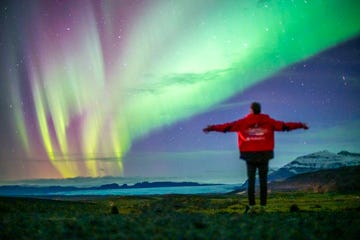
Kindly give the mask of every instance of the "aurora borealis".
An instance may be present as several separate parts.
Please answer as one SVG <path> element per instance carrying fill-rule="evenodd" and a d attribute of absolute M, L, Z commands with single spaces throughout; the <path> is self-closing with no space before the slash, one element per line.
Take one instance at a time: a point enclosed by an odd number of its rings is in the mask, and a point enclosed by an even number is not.
<path fill-rule="evenodd" d="M 166 0 L 144 1 L 61 1 L 36 0 L 30 1 L 6 1 L 1 4 L 1 104 L 3 127 L 1 157 L 2 178 L 16 178 L 17 169 L 22 168 L 8 160 L 12 157 L 28 169 L 28 178 L 122 175 L 126 172 L 123 159 L 132 149 L 134 142 L 140 139 L 148 139 L 151 146 L 151 134 L 197 116 L 213 109 L 220 104 L 269 78 L 285 68 L 359 35 L 360 31 L 360 18 L 357 1 L 234 1 Z M 158 168 L 158 174 L 167 169 Z M 29 169 L 35 162 L 37 167 Z M 189 135 L 186 141 L 193 141 Z M 298 118 L 307 118 L 299 114 Z"/>

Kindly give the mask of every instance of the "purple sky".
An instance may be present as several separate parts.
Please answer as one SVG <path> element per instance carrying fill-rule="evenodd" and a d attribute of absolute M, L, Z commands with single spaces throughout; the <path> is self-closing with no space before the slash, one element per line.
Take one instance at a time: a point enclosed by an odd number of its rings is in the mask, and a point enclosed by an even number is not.
<path fill-rule="evenodd" d="M 332 2 L 328 3 L 301 1 L 290 2 L 254 1 L 182 1 L 128 1 L 49 1 L 45 0 L 29 1 L 1 1 L 0 11 L 0 180 L 36 178 L 63 178 L 81 176 L 100 176 L 149 177 L 214 182 L 242 182 L 245 178 L 245 163 L 239 159 L 236 134 L 211 133 L 206 135 L 201 131 L 206 125 L 233 121 L 249 113 L 249 104 L 254 101 L 261 102 L 263 112 L 278 120 L 306 122 L 311 129 L 276 134 L 275 158 L 271 162 L 271 168 L 280 167 L 299 156 L 323 150 L 360 152 L 360 24 L 356 1 Z"/>

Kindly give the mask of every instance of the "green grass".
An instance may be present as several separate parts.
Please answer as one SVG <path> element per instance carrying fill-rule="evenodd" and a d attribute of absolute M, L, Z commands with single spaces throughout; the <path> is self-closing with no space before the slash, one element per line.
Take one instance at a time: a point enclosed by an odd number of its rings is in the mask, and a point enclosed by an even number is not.
<path fill-rule="evenodd" d="M 243 214 L 247 201 L 246 195 L 175 195 L 140 197 L 118 197 L 52 200 L 21 198 L 0 198 L 0 239 L 146 239 L 340 239 L 356 239 L 360 234 L 360 194 L 312 193 L 274 193 L 269 195 L 267 213 Z M 299 211 L 290 213 L 290 207 L 295 204 L 299 207 Z M 112 214 L 111 209 L 115 206 L 120 214 Z"/>

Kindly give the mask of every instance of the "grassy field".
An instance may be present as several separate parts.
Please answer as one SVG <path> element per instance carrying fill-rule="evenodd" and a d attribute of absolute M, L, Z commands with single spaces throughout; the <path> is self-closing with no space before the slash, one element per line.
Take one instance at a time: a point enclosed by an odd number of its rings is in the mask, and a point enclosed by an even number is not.
<path fill-rule="evenodd" d="M 169 195 L 138 197 L 123 197 L 54 199 L 0 198 L 0 239 L 137 239 L 339 239 L 356 239 L 360 234 L 360 194 L 310 193 L 274 193 L 269 195 L 267 213 L 243 214 L 248 199 L 243 195 Z"/>

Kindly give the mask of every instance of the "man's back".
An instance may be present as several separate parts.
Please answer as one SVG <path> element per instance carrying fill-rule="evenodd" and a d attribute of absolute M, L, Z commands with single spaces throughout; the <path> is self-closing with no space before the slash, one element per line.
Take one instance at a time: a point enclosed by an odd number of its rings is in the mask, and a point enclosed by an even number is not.
<path fill-rule="evenodd" d="M 236 127 L 238 136 L 238 141 L 239 147 L 241 151 L 249 152 L 262 151 L 272 151 L 274 147 L 274 130 L 281 129 L 282 123 L 271 119 L 268 115 L 264 114 L 248 114 L 244 119 L 239 120 L 238 127 Z"/>

